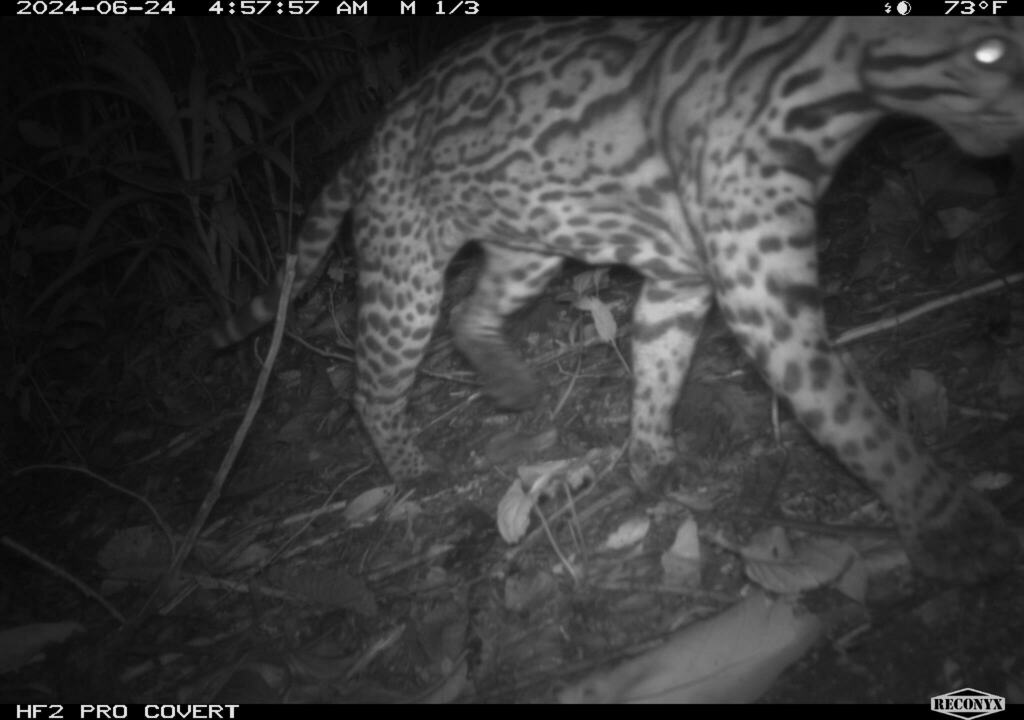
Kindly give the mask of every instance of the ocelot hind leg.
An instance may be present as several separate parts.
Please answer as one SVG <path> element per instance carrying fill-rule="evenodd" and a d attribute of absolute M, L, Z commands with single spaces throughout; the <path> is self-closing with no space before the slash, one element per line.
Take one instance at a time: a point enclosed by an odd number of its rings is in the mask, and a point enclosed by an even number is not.
<path fill-rule="evenodd" d="M 695 274 L 687 279 L 664 280 L 646 279 L 635 306 L 632 339 L 634 386 L 631 437 L 629 450 L 630 472 L 633 480 L 643 491 L 652 491 L 664 484 L 666 474 L 677 455 L 672 430 L 673 410 L 689 368 L 691 357 L 712 299 L 711 284 L 700 275 Z"/>
<path fill-rule="evenodd" d="M 485 264 L 473 293 L 452 318 L 456 346 L 474 366 L 484 383 L 486 391 L 500 407 L 513 410 L 527 409 L 536 403 L 540 388 L 532 372 L 508 346 L 503 335 L 504 319 L 520 308 L 530 299 L 540 293 L 562 264 L 562 257 L 533 253 L 488 245 L 484 247 Z"/>
<path fill-rule="evenodd" d="M 443 266 L 424 255 L 406 264 L 379 242 L 374 246 L 382 257 L 367 258 L 369 251 L 364 251 L 359 276 L 360 299 L 356 353 L 357 378 L 354 402 L 365 426 L 392 479 L 398 482 L 415 480 L 440 469 L 438 460 L 428 461 L 414 441 L 414 431 L 408 415 L 408 393 L 438 318 L 443 291 Z"/>
<path fill-rule="evenodd" d="M 718 299 L 724 317 L 741 344 L 777 393 L 788 399 L 800 421 L 821 444 L 833 451 L 840 461 L 876 493 L 891 512 L 914 564 L 928 575 L 969 582 L 1007 570 L 1019 552 L 1017 539 L 1004 525 L 997 511 L 982 497 L 953 479 L 905 432 L 884 414 L 860 379 L 830 346 L 819 296 L 814 245 L 796 239 L 810 236 L 806 233 L 794 233 L 789 241 L 776 239 L 787 235 L 773 235 L 751 245 L 758 248 L 757 263 L 749 263 L 743 252 L 720 254 L 716 263 Z M 736 259 L 736 265 L 729 266 L 724 257 Z"/>

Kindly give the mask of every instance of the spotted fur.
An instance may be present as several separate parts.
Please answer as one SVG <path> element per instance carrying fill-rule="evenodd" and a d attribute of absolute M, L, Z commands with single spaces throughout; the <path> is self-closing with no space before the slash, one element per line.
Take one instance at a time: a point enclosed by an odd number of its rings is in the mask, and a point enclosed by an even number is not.
<path fill-rule="evenodd" d="M 675 461 L 671 416 L 707 311 L 715 301 L 739 342 L 776 392 L 786 398 L 808 431 L 885 502 L 919 568 L 933 575 L 973 579 L 1006 569 L 1020 549 L 993 507 L 953 479 L 885 413 L 828 341 L 819 292 L 815 210 L 839 163 L 881 117 L 896 113 L 924 118 L 943 128 L 968 154 L 1001 154 L 1024 130 L 1024 33 L 1018 20 L 992 18 L 767 18 L 527 20 L 495 25 L 450 50 L 398 98 L 363 150 L 343 166 L 310 209 L 298 241 L 297 296 L 314 276 L 344 215 L 351 211 L 360 270 L 356 406 L 385 465 L 395 480 L 411 480 L 431 470 L 414 441 L 406 409 L 408 392 L 439 314 L 445 266 L 464 242 L 480 240 L 487 260 L 475 291 L 454 322 L 456 345 L 473 363 L 500 405 L 525 408 L 535 399 L 537 383 L 502 338 L 502 320 L 540 292 L 567 256 L 592 264 L 628 264 L 646 279 L 635 307 L 632 346 L 635 383 L 629 457 L 633 479 L 647 485 Z M 277 290 L 270 291 L 213 334 L 216 345 L 232 343 L 273 316 Z"/>

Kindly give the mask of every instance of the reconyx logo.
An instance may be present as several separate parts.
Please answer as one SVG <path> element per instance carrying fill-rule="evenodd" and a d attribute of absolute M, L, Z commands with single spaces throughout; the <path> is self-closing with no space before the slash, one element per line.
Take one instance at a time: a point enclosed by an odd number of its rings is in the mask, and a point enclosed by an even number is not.
<path fill-rule="evenodd" d="M 964 688 L 953 692 L 931 698 L 931 710 L 965 720 L 971 720 L 1005 710 L 1005 698 L 969 688 Z"/>

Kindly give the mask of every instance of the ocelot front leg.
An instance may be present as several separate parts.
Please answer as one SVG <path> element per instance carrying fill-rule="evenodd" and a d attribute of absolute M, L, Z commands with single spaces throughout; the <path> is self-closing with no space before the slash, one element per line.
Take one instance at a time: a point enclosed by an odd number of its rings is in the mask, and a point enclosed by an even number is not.
<path fill-rule="evenodd" d="M 991 504 L 962 484 L 955 482 L 908 434 L 885 415 L 857 375 L 843 361 L 829 343 L 819 295 L 813 218 L 810 212 L 795 212 L 766 226 L 754 227 L 728 237 L 709 237 L 707 242 L 713 265 L 713 276 L 722 313 L 738 340 L 776 392 L 788 400 L 804 427 L 880 497 L 891 513 L 914 564 L 928 575 L 969 582 L 1007 569 L 1018 553 L 1018 543 Z M 738 228 L 752 223 L 732 222 L 731 227 Z"/>

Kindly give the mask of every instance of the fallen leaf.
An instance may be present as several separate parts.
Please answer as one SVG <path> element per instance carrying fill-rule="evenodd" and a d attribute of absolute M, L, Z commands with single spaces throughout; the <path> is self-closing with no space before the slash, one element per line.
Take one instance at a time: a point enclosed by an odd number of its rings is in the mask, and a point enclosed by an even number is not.
<path fill-rule="evenodd" d="M 512 482 L 504 495 L 499 502 L 497 513 L 497 524 L 500 536 L 509 544 L 513 544 L 522 539 L 528 529 L 530 521 L 530 513 L 535 501 L 532 495 L 527 493 L 524 489 L 522 483 L 517 480 Z"/>
<path fill-rule="evenodd" d="M 575 306 L 590 313 L 597 333 L 601 340 L 607 343 L 613 342 L 617 334 L 617 324 L 607 304 L 593 296 L 585 296 L 576 301 Z"/>
<path fill-rule="evenodd" d="M 863 602 L 866 593 L 867 571 L 856 550 L 847 543 L 827 538 L 813 538 L 795 545 L 790 552 L 773 557 L 751 556 L 743 552 L 746 562 L 745 571 L 748 578 L 766 590 L 781 594 L 793 594 L 814 589 L 835 583 L 837 588 L 853 600 Z"/>
<path fill-rule="evenodd" d="M 651 523 L 648 517 L 635 517 L 625 521 L 605 540 L 604 547 L 608 550 L 619 550 L 642 542 L 649 532 Z"/>
<path fill-rule="evenodd" d="M 665 585 L 677 588 L 692 588 L 699 587 L 701 581 L 702 559 L 697 522 L 692 518 L 688 518 L 679 526 L 672 546 L 661 556 L 661 563 L 663 571 L 663 581 Z"/>
<path fill-rule="evenodd" d="M 395 486 L 391 484 L 372 488 L 360 494 L 347 505 L 344 511 L 344 518 L 350 525 L 355 526 L 368 521 L 377 510 L 392 499 L 395 492 Z"/>

